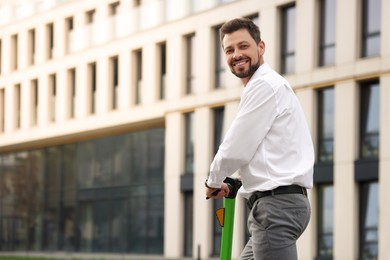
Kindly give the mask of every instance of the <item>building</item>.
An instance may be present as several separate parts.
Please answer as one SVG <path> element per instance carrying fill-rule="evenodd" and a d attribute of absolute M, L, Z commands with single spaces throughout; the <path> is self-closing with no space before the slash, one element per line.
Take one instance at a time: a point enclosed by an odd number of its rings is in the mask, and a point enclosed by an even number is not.
<path fill-rule="evenodd" d="M 306 231 L 298 243 L 299 259 L 390 259 L 390 211 L 387 201 L 390 197 L 390 126 L 390 0 L 353 0 L 347 1 L 325 0 L 134 0 L 63 0 L 1 1 L 0 7 L 0 251 L 5 252 L 61 252 L 158 256 L 170 259 L 196 258 L 203 259 L 218 258 L 221 231 L 216 222 L 214 211 L 221 203 L 205 200 L 203 186 L 211 160 L 225 131 L 234 117 L 242 89 L 240 82 L 227 70 L 218 37 L 218 28 L 226 20 L 239 16 L 253 18 L 260 26 L 266 46 L 265 60 L 289 80 L 301 102 L 307 117 L 316 149 L 315 186 L 309 193 L 312 206 L 312 218 Z M 238 199 L 236 207 L 235 232 L 233 256 L 238 256 L 247 238 L 245 201 Z"/>

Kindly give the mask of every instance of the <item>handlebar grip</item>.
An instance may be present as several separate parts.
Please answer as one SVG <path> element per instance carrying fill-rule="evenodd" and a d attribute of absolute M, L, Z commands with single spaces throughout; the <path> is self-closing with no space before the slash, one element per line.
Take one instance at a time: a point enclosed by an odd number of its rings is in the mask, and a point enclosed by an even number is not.
<path fill-rule="evenodd" d="M 227 197 L 225 198 L 235 198 L 237 194 L 238 190 L 242 185 L 242 183 L 240 179 L 234 178 L 226 177 L 224 181 L 228 186 L 230 191 Z M 216 190 L 210 195 L 215 196 L 220 192 L 220 189 L 216 189 Z M 206 199 L 209 199 L 211 197 L 206 197 Z"/>

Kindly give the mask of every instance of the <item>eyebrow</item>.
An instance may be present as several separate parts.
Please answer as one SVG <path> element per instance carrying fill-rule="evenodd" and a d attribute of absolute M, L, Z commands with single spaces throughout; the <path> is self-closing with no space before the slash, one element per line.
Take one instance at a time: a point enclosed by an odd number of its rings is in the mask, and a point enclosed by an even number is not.
<path fill-rule="evenodd" d="M 249 44 L 249 42 L 244 40 L 244 41 L 237 42 L 239 43 L 236 45 Z M 224 47 L 223 50 L 225 50 L 229 48 L 232 48 L 230 44 L 229 46 Z"/>

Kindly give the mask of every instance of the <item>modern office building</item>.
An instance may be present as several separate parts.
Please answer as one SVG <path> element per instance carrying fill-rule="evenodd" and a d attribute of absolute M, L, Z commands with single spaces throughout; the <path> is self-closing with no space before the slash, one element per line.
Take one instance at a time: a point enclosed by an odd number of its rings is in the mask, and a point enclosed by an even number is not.
<path fill-rule="evenodd" d="M 390 259 L 390 38 L 390 0 L 86 0 L 0 0 L 0 252 L 4 254 L 20 252 L 90 254 L 119 254 L 130 259 L 138 259 L 136 255 L 174 259 L 218 259 L 221 231 L 214 216 L 214 210 L 221 206 L 221 201 L 205 200 L 204 184 L 212 158 L 235 115 L 243 88 L 227 67 L 220 46 L 218 28 L 224 21 L 237 17 L 249 17 L 259 24 L 266 47 L 265 61 L 289 80 L 301 103 L 308 121 L 316 151 L 314 186 L 309 192 L 312 209 L 312 218 L 306 231 L 298 242 L 299 260 L 324 259 L 350 260 L 359 259 Z M 236 205 L 233 258 L 237 258 L 247 239 L 246 218 L 248 211 L 242 198 L 237 198 Z"/>

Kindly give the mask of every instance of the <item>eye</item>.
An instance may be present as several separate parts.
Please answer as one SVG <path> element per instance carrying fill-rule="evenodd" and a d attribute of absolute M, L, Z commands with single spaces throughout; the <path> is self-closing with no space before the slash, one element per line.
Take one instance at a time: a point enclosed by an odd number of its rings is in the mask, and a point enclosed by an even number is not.
<path fill-rule="evenodd" d="M 233 50 L 231 49 L 226 49 L 225 52 L 225 54 L 229 54 L 233 53 Z"/>

